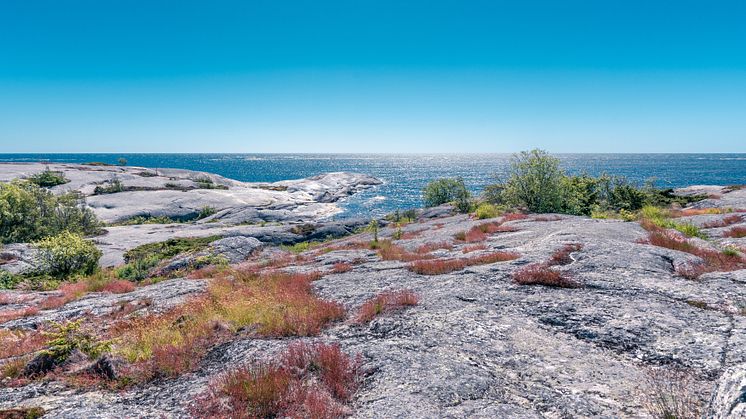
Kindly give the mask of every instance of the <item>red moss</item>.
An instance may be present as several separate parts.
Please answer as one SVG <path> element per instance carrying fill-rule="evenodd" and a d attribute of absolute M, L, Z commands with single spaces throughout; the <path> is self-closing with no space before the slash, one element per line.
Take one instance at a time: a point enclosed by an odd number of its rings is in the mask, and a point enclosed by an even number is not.
<path fill-rule="evenodd" d="M 733 227 L 723 233 L 724 238 L 725 237 L 734 238 L 741 238 L 746 237 L 746 227 L 740 226 L 736 227 Z"/>
<path fill-rule="evenodd" d="M 501 220 L 504 222 L 520 220 L 523 220 L 529 218 L 526 214 L 516 213 L 510 213 L 502 216 Z"/>
<path fill-rule="evenodd" d="M 718 228 L 725 227 L 730 225 L 739 223 L 742 221 L 742 217 L 740 215 L 734 214 L 721 219 L 705 223 L 703 225 L 704 228 Z"/>
<path fill-rule="evenodd" d="M 383 292 L 365 302 L 360 308 L 356 317 L 355 322 L 359 324 L 367 323 L 374 319 L 377 315 L 393 312 L 409 306 L 414 306 L 418 304 L 418 296 L 409 290 L 401 290 L 399 291 L 389 291 Z"/>
<path fill-rule="evenodd" d="M 718 271 L 730 271 L 746 269 L 746 258 L 740 255 L 727 254 L 723 252 L 711 249 L 699 247 L 693 244 L 685 238 L 669 231 L 659 229 L 648 233 L 648 238 L 643 243 L 651 244 L 657 246 L 688 253 L 700 257 L 704 263 L 699 267 L 692 266 L 690 267 L 682 266 L 676 271 L 683 276 L 692 279 L 697 277 L 703 273 Z"/>
<path fill-rule="evenodd" d="M 332 268 L 331 272 L 334 273 L 339 274 L 348 272 L 352 270 L 353 270 L 352 264 L 341 262 L 339 263 L 335 263 Z"/>
<path fill-rule="evenodd" d="M 522 285 L 540 285 L 553 287 L 570 288 L 577 288 L 581 285 L 573 280 L 564 276 L 561 272 L 557 271 L 542 263 L 535 263 L 524 267 L 513 273 L 512 277 L 515 282 Z"/>
<path fill-rule="evenodd" d="M 465 253 L 470 253 L 476 251 L 489 249 L 488 248 L 484 243 L 480 243 L 474 245 L 466 246 L 462 249 L 462 253 L 467 254 Z"/>
<path fill-rule="evenodd" d="M 418 237 L 425 231 L 427 230 L 423 229 L 421 230 L 410 231 L 404 232 L 402 233 L 401 238 L 403 240 L 408 240 L 413 239 Z"/>
<path fill-rule="evenodd" d="M 361 381 L 360 358 L 352 358 L 342 352 L 338 345 L 317 344 L 313 345 L 300 342 L 290 345 L 284 354 L 269 362 L 244 366 L 224 374 L 213 381 L 206 393 L 199 397 L 191 412 L 195 417 L 206 418 L 222 417 L 243 418 L 286 417 L 330 418 L 345 416 L 349 411 L 346 405 L 357 390 Z"/>
<path fill-rule="evenodd" d="M 102 292 L 105 292 L 117 294 L 128 293 L 134 291 L 136 287 L 132 282 L 125 280 L 112 280 L 103 286 Z"/>
<path fill-rule="evenodd" d="M 426 243 L 416 249 L 415 252 L 418 254 L 426 254 L 439 249 L 450 250 L 454 249 L 452 243 L 445 241 L 440 242 L 432 242 Z"/>
<path fill-rule="evenodd" d="M 562 217 L 555 215 L 552 215 L 548 216 L 536 216 L 532 218 L 533 221 L 540 222 L 544 222 L 557 221 L 562 219 Z"/>
<path fill-rule="evenodd" d="M 0 323 L 2 323 L 21 318 L 27 317 L 38 314 L 40 308 L 34 307 L 26 307 L 24 308 L 0 312 Z"/>
<path fill-rule="evenodd" d="M 443 259 L 416 261 L 407 267 L 411 271 L 423 275 L 438 275 L 445 274 L 463 269 L 468 266 L 488 264 L 512 260 L 516 259 L 521 256 L 514 252 L 503 252 L 499 251 L 471 257 L 467 258 L 449 259 Z"/>
<path fill-rule="evenodd" d="M 485 241 L 488 236 L 477 227 L 474 227 L 469 230 L 463 235 L 463 241 L 470 243 Z"/>
<path fill-rule="evenodd" d="M 378 242 L 378 253 L 382 260 L 396 260 L 406 262 L 432 258 L 432 256 L 425 254 L 421 254 L 410 252 L 400 246 L 390 243 L 392 242 L 386 240 Z"/>
<path fill-rule="evenodd" d="M 579 251 L 583 248 L 583 245 L 579 243 L 568 243 L 570 244 L 565 244 L 562 248 L 554 252 L 548 263 L 550 265 L 565 265 L 569 264 L 573 262 L 571 255 L 571 253 Z"/>

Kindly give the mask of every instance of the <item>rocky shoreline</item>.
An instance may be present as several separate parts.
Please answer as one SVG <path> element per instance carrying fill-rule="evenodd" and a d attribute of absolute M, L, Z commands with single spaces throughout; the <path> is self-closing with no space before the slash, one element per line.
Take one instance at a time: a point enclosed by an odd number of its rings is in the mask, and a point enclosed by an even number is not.
<path fill-rule="evenodd" d="M 192 372 L 120 391 L 75 387 L 53 378 L 0 388 L 0 409 L 42 407 L 51 418 L 188 417 L 196 399 L 218 375 L 243 363 L 269 359 L 297 340 L 338 343 L 346 353 L 361 355 L 365 377 L 350 406 L 352 418 L 385 417 L 654 417 L 649 396 L 662 386 L 698 402 L 704 417 L 746 417 L 746 269 L 706 272 L 694 280 L 682 277 L 676 267 L 700 263 L 693 254 L 649 244 L 649 233 L 636 222 L 550 214 L 505 216 L 479 221 L 467 215 L 452 215 L 448 206 L 419 211 L 417 219 L 400 227 L 383 223 L 378 235 L 391 246 L 386 252 L 367 246 L 374 238 L 370 232 L 354 232 L 364 222 L 323 223 L 314 218 L 332 213 L 334 201 L 379 181 L 363 175 L 334 174 L 298 181 L 248 185 L 210 175 L 213 183 L 229 189 L 173 191 L 153 190 L 91 196 L 95 182 L 108 182 L 115 174 L 126 187 L 153 187 L 175 177 L 186 186 L 202 173 L 159 170 L 157 176 L 139 179 L 138 168 L 95 168 L 93 182 L 81 166 L 51 165 L 52 170 L 68 170 L 69 185 L 88 195 L 88 203 L 104 220 L 115 221 L 138 215 L 134 203 L 141 202 L 153 213 L 178 218 L 204 204 L 226 203 L 213 216 L 192 224 L 153 224 L 107 227 L 108 234 L 95 239 L 104 254 L 103 265 L 119 265 L 124 250 L 177 235 L 229 236 L 221 253 L 232 255 L 239 266 L 270 260 L 282 252 L 273 245 L 340 237 L 301 252 L 298 260 L 279 269 L 291 272 L 321 272 L 312 289 L 321 298 L 341 304 L 348 313 L 346 319 L 334 323 L 314 338 L 262 338 L 243 330 L 211 348 Z M 187 277 L 166 280 L 122 294 L 93 292 L 64 305 L 0 324 L 6 330 L 33 330 L 51 320 L 102 319 L 125 305 L 133 308 L 129 316 L 162 312 L 204 292 L 208 279 Z M 689 211 L 678 219 L 699 226 L 709 240 L 696 239 L 699 246 L 746 248 L 746 238 L 724 237 L 727 230 L 746 225 L 746 188 L 690 187 L 676 193 L 706 193 L 710 198 L 693 204 L 691 209 L 728 208 L 728 212 Z M 417 306 L 377 317 L 368 323 L 354 322 L 354 315 L 365 302 L 385 291 L 407 290 L 419 296 Z M 551 269 L 572 280 L 571 287 L 527 285 L 516 280 L 518 271 L 556 259 Z M 0 312 L 30 306 L 56 292 L 9 291 Z M 454 261 L 464 261 L 457 269 L 434 273 L 413 267 L 421 262 L 433 269 Z M 0 164 L 0 181 L 30 170 L 16 164 L 12 173 Z M 280 222 L 276 225 L 237 225 L 250 220 Z M 497 253 L 516 256 L 493 261 L 489 257 Z M 118 194 L 129 194 L 122 205 L 115 204 Z M 183 195 L 184 201 L 159 203 Z"/>

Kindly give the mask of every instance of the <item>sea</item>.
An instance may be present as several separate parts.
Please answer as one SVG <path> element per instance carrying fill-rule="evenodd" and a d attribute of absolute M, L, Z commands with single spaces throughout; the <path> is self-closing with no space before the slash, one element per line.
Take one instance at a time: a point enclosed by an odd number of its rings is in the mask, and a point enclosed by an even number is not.
<path fill-rule="evenodd" d="M 327 172 L 343 171 L 363 173 L 375 176 L 383 180 L 385 184 L 350 197 L 340 204 L 344 211 L 338 217 L 378 216 L 398 209 L 402 210 L 421 206 L 421 191 L 428 181 L 443 177 L 462 177 L 473 193 L 479 193 L 483 187 L 505 177 L 509 166 L 511 154 L 0 154 L 0 162 L 59 162 L 74 163 L 101 162 L 115 164 L 119 158 L 126 158 L 128 165 L 156 168 L 178 168 L 210 172 L 241 181 L 252 182 L 267 182 L 303 178 Z M 658 187 L 679 187 L 702 184 L 715 184 L 719 185 L 746 184 L 746 154 L 556 154 L 567 173 L 598 175 L 604 173 L 623 176 L 640 185 L 649 179 L 654 179 Z"/>

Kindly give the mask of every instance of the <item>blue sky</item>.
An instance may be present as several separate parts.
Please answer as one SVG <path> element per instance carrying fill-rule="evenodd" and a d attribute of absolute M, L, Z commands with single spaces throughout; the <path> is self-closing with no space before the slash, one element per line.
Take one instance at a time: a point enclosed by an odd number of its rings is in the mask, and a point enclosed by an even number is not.
<path fill-rule="evenodd" d="M 509 152 L 536 147 L 555 152 L 746 152 L 746 3 L 739 1 L 436 1 L 345 0 L 341 1 L 235 1 L 1 0 L 0 5 L 0 152 Z"/>

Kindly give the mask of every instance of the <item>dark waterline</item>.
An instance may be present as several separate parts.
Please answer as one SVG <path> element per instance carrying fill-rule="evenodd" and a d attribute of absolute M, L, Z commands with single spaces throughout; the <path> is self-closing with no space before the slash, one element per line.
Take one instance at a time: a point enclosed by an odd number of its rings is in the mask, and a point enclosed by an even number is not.
<path fill-rule="evenodd" d="M 420 191 L 428 181 L 441 177 L 462 177 L 473 191 L 477 192 L 498 177 L 505 176 L 511 154 L 243 154 L 0 154 L 0 162 L 16 162 L 41 161 L 79 163 L 96 161 L 113 164 L 121 157 L 127 159 L 129 165 L 167 168 L 178 168 L 204 171 L 247 182 L 265 181 L 269 182 L 307 177 L 326 172 L 346 171 L 370 174 L 385 180 L 384 185 L 353 197 L 342 204 L 346 210 L 344 216 L 367 215 L 420 206 Z M 697 184 L 746 184 L 746 154 L 558 154 L 563 167 L 570 173 L 586 172 L 592 175 L 606 173 L 624 176 L 635 182 L 641 183 L 650 178 L 655 178 L 660 187 L 679 187 Z"/>

